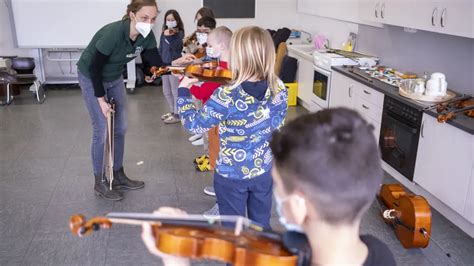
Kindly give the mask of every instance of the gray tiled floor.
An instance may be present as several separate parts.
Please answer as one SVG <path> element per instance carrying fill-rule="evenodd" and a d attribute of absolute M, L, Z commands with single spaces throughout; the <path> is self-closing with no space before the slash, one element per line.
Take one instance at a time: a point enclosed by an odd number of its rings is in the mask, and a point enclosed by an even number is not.
<path fill-rule="evenodd" d="M 201 151 L 187 142 L 188 134 L 183 131 L 180 125 L 163 125 L 159 118 L 168 108 L 159 87 L 137 88 L 137 94 L 129 96 L 129 128 L 126 141 L 125 169 L 129 175 L 146 181 L 145 190 L 127 192 L 125 200 L 118 202 L 108 202 L 95 197 L 92 189 L 93 183 L 89 155 L 91 127 L 80 93 L 78 89 L 48 91 L 48 98 L 43 105 L 37 105 L 26 91 L 10 106 L 0 108 L 0 265 L 140 265 L 161 264 L 154 257 L 145 251 L 139 235 L 139 228 L 117 226 L 111 230 L 105 230 L 83 239 L 72 236 L 68 228 L 68 218 L 75 213 L 81 213 L 89 217 L 100 215 L 112 211 L 136 211 L 151 212 L 159 206 L 168 205 L 178 207 L 192 213 L 201 213 L 213 205 L 214 199 L 203 194 L 203 187 L 212 183 L 211 174 L 196 173 L 191 161 Z M 433 235 L 444 248 L 453 256 L 448 260 L 433 243 L 427 249 L 407 250 L 402 248 L 390 228 L 380 220 L 378 206 L 374 204 L 363 219 L 361 232 L 375 235 L 389 245 L 400 265 L 474 265 L 474 241 L 437 213 L 433 212 Z M 301 107 L 290 109 L 290 118 L 304 112 Z M 282 229 L 274 216 L 271 221 L 276 229 Z M 393 182 L 392 177 L 386 177 L 386 182 Z"/>

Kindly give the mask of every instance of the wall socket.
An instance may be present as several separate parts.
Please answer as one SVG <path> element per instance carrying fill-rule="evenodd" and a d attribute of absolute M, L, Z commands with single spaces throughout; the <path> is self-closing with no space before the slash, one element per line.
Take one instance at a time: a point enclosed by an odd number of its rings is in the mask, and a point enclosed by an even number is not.
<path fill-rule="evenodd" d="M 404 27 L 404 32 L 411 33 L 416 33 L 417 31 L 417 29 L 406 27 Z"/>

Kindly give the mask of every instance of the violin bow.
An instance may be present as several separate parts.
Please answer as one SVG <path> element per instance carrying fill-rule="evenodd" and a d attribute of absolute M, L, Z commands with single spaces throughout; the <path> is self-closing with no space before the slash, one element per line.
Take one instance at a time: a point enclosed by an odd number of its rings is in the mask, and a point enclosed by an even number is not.
<path fill-rule="evenodd" d="M 109 101 L 111 108 L 107 114 L 106 121 L 107 126 L 106 129 L 104 147 L 103 164 L 103 168 L 102 175 L 106 177 L 109 182 L 110 190 L 112 190 L 112 184 L 114 177 L 113 169 L 114 163 L 114 128 L 115 106 L 115 101 L 112 97 Z"/>

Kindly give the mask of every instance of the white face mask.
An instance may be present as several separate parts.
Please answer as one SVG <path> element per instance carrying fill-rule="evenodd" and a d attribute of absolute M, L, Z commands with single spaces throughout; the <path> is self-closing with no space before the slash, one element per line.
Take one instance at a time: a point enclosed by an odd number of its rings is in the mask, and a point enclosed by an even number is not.
<path fill-rule="evenodd" d="M 135 22 L 136 20 L 135 28 L 145 39 L 151 31 L 153 27 L 153 24 L 142 22 L 138 22 L 138 21 L 135 15 Z"/>
<path fill-rule="evenodd" d="M 220 52 L 214 51 L 214 47 L 211 47 L 207 46 L 206 49 L 206 55 L 211 58 L 219 58 L 220 56 Z"/>
<path fill-rule="evenodd" d="M 198 33 L 200 32 L 196 33 L 196 37 L 199 44 L 201 45 L 206 43 L 207 41 L 207 33 Z"/>
<path fill-rule="evenodd" d="M 171 21 L 166 21 L 166 25 L 168 29 L 175 28 L 177 27 L 177 21 L 175 20 Z"/>
<path fill-rule="evenodd" d="M 282 207 L 283 202 L 284 202 L 290 198 L 288 197 L 286 197 L 282 199 L 274 192 L 274 196 L 276 204 L 276 211 L 279 217 L 279 222 L 287 229 L 285 230 L 303 233 L 303 228 L 299 225 L 291 223 L 289 223 L 282 213 L 282 211 L 283 205 Z M 304 202 L 304 199 L 300 199 L 303 200 Z"/>

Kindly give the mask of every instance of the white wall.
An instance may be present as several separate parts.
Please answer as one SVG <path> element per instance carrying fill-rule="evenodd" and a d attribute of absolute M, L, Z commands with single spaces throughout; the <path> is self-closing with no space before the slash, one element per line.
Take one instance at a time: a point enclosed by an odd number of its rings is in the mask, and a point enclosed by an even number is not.
<path fill-rule="evenodd" d="M 253 19 L 217 19 L 217 26 L 226 26 L 234 31 L 241 27 L 251 25 L 256 25 L 265 28 L 277 29 L 282 27 L 295 28 L 297 25 L 296 0 L 256 0 L 256 17 Z M 194 0 L 157 0 L 158 6 L 161 12 L 158 17 L 158 20 L 154 28 L 155 35 L 159 38 L 163 21 L 165 12 L 169 9 L 175 9 L 180 13 L 185 25 L 186 34 L 189 34 L 195 30 L 194 16 L 196 12 L 202 5 L 202 1 Z M 30 49 L 20 49 L 14 48 L 11 29 L 11 24 L 6 1 L 0 0 L 0 55 L 4 54 L 8 55 L 12 54 L 22 56 L 28 56 L 32 54 Z M 74 76 L 76 72 L 75 65 L 70 70 L 70 63 L 45 62 L 46 66 L 46 75 L 57 75 L 65 72 Z M 69 58 L 69 53 L 63 53 L 64 58 Z M 32 19 L 32 25 L 34 25 L 34 19 Z M 126 8 L 124 5 L 124 13 Z"/>
<path fill-rule="evenodd" d="M 304 30 L 310 33 L 314 36 L 319 35 L 324 35 L 329 40 L 329 44 L 331 48 L 342 48 L 342 43 L 346 41 L 348 36 L 350 32 L 358 32 L 359 25 L 357 24 L 343 21 L 327 18 L 311 15 L 299 13 L 297 15 L 297 28 Z"/>
<path fill-rule="evenodd" d="M 234 31 L 244 26 L 255 25 L 265 28 L 277 29 L 282 27 L 295 28 L 297 19 L 296 8 L 296 0 L 256 0 L 256 17 L 253 19 L 217 19 L 217 26 L 226 26 Z M 194 16 L 196 12 L 202 5 L 202 1 L 194 0 L 159 0 L 157 1 L 160 11 L 159 20 L 153 31 L 159 36 L 160 30 L 164 19 L 163 17 L 166 11 L 170 9 L 176 9 L 180 14 L 185 25 L 186 34 L 189 34 L 195 30 Z"/>
<path fill-rule="evenodd" d="M 25 56 L 29 56 L 30 52 L 30 49 L 22 49 L 14 48 L 12 31 L 11 28 L 11 24 L 8 10 L 6 2 L 2 0 L 0 3 L 0 55 L 12 55 Z"/>

